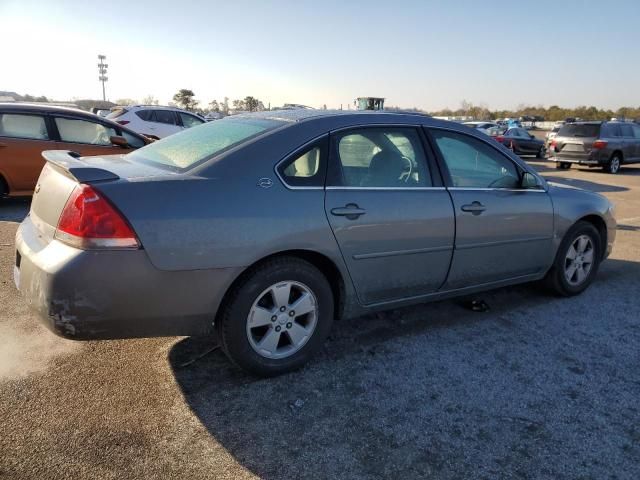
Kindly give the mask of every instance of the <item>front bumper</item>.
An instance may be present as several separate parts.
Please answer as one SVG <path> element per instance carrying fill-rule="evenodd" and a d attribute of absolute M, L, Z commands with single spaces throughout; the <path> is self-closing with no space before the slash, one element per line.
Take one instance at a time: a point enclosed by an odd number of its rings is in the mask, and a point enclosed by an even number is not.
<path fill-rule="evenodd" d="M 152 265 L 144 250 L 121 250 L 85 251 L 71 247 L 56 240 L 44 241 L 28 216 L 18 229 L 16 236 L 16 260 L 15 274 L 17 286 L 27 302 L 38 314 L 43 323 L 55 333 L 66 338 L 82 340 L 206 334 L 211 331 L 216 312 L 228 287 L 241 271 L 235 268 L 183 271 L 160 271 Z"/>

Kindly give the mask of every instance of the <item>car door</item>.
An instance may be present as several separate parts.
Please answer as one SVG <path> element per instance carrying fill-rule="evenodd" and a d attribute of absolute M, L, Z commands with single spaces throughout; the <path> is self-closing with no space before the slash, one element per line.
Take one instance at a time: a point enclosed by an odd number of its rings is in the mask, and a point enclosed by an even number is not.
<path fill-rule="evenodd" d="M 0 113 L 0 176 L 5 178 L 11 193 L 16 194 L 28 194 L 32 192 L 45 162 L 42 156 L 42 151 L 56 148 L 47 124 L 48 122 L 46 115 L 31 113 L 6 112 L 8 113 Z"/>
<path fill-rule="evenodd" d="M 433 158 L 429 159 L 424 151 L 423 134 L 417 127 L 370 126 L 331 133 L 330 160 L 325 199 L 325 211 L 361 303 L 367 305 L 423 295 L 436 291 L 444 283 L 451 260 L 454 237 L 454 213 L 451 201 L 436 170 Z"/>
<path fill-rule="evenodd" d="M 640 162 L 640 125 L 634 124 L 632 126 L 634 138 L 633 141 L 634 141 L 635 153 L 635 162 Z"/>
<path fill-rule="evenodd" d="M 626 162 L 632 163 L 637 161 L 636 142 L 634 137 L 633 128 L 631 124 L 624 123 L 619 126 L 621 131 L 623 146 L 623 157 Z"/>
<path fill-rule="evenodd" d="M 111 143 L 110 137 L 119 135 L 116 128 L 103 123 L 84 118 L 79 118 L 71 116 L 65 116 L 53 115 L 53 122 L 57 131 L 59 140 L 55 148 L 72 150 L 77 152 L 84 156 L 105 155 L 112 155 L 126 153 L 131 149 L 124 149 Z"/>
<path fill-rule="evenodd" d="M 552 263 L 553 208 L 549 195 L 543 188 L 521 188 L 521 168 L 511 159 L 487 142 L 460 132 L 431 128 L 429 132 L 432 143 L 445 173 L 445 182 L 454 204 L 456 223 L 456 235 L 453 259 L 445 289 L 457 289 L 538 274 L 545 271 Z"/>

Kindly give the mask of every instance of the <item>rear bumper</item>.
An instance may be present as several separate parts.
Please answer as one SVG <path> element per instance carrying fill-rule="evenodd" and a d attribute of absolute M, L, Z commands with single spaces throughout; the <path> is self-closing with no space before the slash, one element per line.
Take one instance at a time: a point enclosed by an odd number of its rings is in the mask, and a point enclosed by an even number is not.
<path fill-rule="evenodd" d="M 551 152 L 549 159 L 558 163 L 572 163 L 590 166 L 594 166 L 605 165 L 607 161 L 607 157 L 602 157 L 594 153 L 584 154 L 577 153 L 573 154 L 565 154 L 557 152 Z"/>
<path fill-rule="evenodd" d="M 216 312 L 228 287 L 241 269 L 223 269 L 180 271 L 160 271 L 152 265 L 144 250 L 122 250 L 84 251 L 66 245 L 56 240 L 44 244 L 28 216 L 16 232 L 16 246 L 19 263 L 15 269 L 18 288 L 28 304 L 36 311 L 44 324 L 55 333 L 66 338 L 82 340 L 206 334 L 211 331 Z"/>

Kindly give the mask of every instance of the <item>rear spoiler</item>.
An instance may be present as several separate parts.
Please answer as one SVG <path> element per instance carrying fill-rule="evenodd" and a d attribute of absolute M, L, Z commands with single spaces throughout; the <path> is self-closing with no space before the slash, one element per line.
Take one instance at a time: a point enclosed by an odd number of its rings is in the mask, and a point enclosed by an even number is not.
<path fill-rule="evenodd" d="M 92 167 L 84 161 L 80 159 L 81 155 L 77 152 L 65 150 L 48 150 L 42 152 L 42 157 L 51 165 L 65 175 L 82 183 L 90 183 L 97 182 L 118 180 L 120 177 L 114 173 L 104 169 Z"/>

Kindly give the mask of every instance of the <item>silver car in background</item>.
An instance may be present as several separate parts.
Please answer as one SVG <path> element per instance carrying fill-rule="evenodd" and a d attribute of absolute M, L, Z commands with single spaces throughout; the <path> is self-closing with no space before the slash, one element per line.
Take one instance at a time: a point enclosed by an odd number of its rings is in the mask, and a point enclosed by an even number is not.
<path fill-rule="evenodd" d="M 591 168 L 598 167 L 609 173 L 615 174 L 619 172 L 622 165 L 640 162 L 640 125 L 633 123 L 613 122 L 584 122 L 570 123 L 562 126 L 550 144 L 549 156 L 556 164 L 557 168 L 568 169 L 573 164 L 585 165 Z"/>
<path fill-rule="evenodd" d="M 29 214 L 16 232 L 15 284 L 49 329 L 69 339 L 96 339 L 216 333 L 226 354 L 235 364 L 258 375 L 274 375 L 300 367 L 320 349 L 331 328 L 332 321 L 396 307 L 464 295 L 513 284 L 543 279 L 560 295 L 575 295 L 587 288 L 614 244 L 616 225 L 609 200 L 598 194 L 545 182 L 529 165 L 494 140 L 465 126 L 415 114 L 310 110 L 291 110 L 232 116 L 189 129 L 123 156 L 82 158 L 70 151 L 48 151 Z"/>

